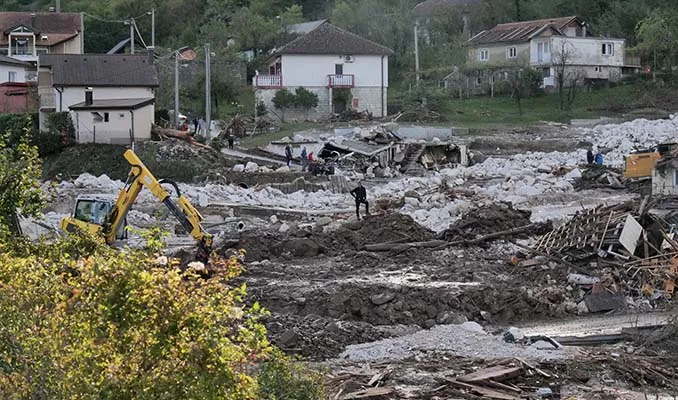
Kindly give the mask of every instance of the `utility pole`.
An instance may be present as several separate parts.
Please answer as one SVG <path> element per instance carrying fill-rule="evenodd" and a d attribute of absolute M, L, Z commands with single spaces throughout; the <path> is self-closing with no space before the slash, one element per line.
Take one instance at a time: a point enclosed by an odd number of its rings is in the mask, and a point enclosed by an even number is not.
<path fill-rule="evenodd" d="M 134 54 L 135 51 L 134 46 L 135 37 L 134 34 L 134 20 L 132 19 L 131 18 L 128 22 L 130 26 L 130 53 L 133 54 Z"/>
<path fill-rule="evenodd" d="M 155 48 L 155 8 L 152 8 L 151 13 L 152 24 L 151 29 L 152 30 L 151 35 L 152 35 L 151 42 L 151 47 Z"/>
<path fill-rule="evenodd" d="M 206 96 L 205 112 L 207 129 L 206 127 L 206 139 L 209 140 L 210 138 L 211 112 L 211 55 L 210 44 L 206 42 L 205 47 L 205 68 L 206 80 L 205 84 Z"/>
<path fill-rule="evenodd" d="M 419 22 L 417 21 L 415 22 L 414 31 L 414 40 L 415 62 L 415 66 L 416 82 L 417 86 L 419 85 L 420 75 L 419 53 L 418 40 L 418 30 Z"/>
<path fill-rule="evenodd" d="M 175 62 L 174 70 L 175 68 L 174 97 L 175 97 L 174 102 L 174 122 L 175 128 L 179 128 L 179 58 L 179 51 L 175 50 L 174 54 Z"/>

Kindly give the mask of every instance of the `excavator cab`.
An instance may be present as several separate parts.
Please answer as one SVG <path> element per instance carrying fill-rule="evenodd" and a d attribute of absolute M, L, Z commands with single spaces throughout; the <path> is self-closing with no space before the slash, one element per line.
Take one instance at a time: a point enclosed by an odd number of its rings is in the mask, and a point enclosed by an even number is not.
<path fill-rule="evenodd" d="M 110 223 L 111 211 L 115 204 L 115 199 L 104 195 L 82 195 L 77 198 L 72 218 L 66 220 L 61 223 L 65 224 L 64 230 L 69 231 L 74 231 L 74 229 L 83 229 L 92 233 L 96 233 L 105 229 L 106 225 Z M 116 240 L 125 240 L 128 238 L 126 229 L 127 223 L 126 217 L 116 233 Z"/>

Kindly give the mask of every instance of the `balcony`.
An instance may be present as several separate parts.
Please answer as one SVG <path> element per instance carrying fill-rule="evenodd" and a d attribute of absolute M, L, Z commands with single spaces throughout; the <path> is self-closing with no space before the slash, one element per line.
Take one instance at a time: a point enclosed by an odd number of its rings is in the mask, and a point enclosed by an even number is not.
<path fill-rule="evenodd" d="M 283 81 L 282 75 L 255 75 L 253 78 L 253 86 L 257 88 L 281 88 Z"/>
<path fill-rule="evenodd" d="M 633 56 L 625 55 L 624 58 L 624 66 L 627 67 L 638 67 L 638 69 L 641 65 L 641 60 L 639 56 Z"/>
<path fill-rule="evenodd" d="M 332 75 L 328 75 L 328 87 L 333 88 L 354 88 L 354 75 L 350 74 L 346 75 L 330 74 Z"/>

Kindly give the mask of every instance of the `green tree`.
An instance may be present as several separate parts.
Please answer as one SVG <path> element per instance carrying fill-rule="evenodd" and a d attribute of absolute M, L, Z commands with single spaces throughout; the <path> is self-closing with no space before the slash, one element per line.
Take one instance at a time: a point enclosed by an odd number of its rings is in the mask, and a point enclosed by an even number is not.
<path fill-rule="evenodd" d="M 275 94 L 272 100 L 273 104 L 276 109 L 280 110 L 281 114 L 281 121 L 284 122 L 285 120 L 285 110 L 295 105 L 296 98 L 295 95 L 286 89 L 279 89 Z"/>
<path fill-rule="evenodd" d="M 308 114 L 310 110 L 317 107 L 319 102 L 318 95 L 302 87 L 296 88 L 294 99 L 294 104 L 299 107 L 303 109 L 305 113 L 305 120 L 308 120 Z"/>
<path fill-rule="evenodd" d="M 673 67 L 676 55 L 676 42 L 678 39 L 678 15 L 674 12 L 668 12 L 657 10 L 648 17 L 640 21 L 636 28 L 636 36 L 638 40 L 638 49 L 646 55 L 651 55 L 654 68 L 665 67 L 670 75 L 673 75 Z"/>
<path fill-rule="evenodd" d="M 36 147 L 30 144 L 30 135 L 31 131 L 29 118 L 28 126 L 19 132 L 6 132 L 0 136 L 0 234 L 17 231 L 16 218 L 17 213 L 30 216 L 38 216 L 44 206 L 44 198 L 40 186 L 39 180 L 41 176 L 41 164 Z"/>
<path fill-rule="evenodd" d="M 271 350 L 263 326 L 255 320 L 261 313 L 259 306 L 247 307 L 243 304 L 245 286 L 232 287 L 223 283 L 240 274 L 241 266 L 235 258 L 229 260 L 213 259 L 212 264 L 217 272 L 216 279 L 204 279 L 194 273 L 153 265 L 153 250 L 119 252 L 89 239 L 65 238 L 52 245 L 38 245 L 27 255 L 21 256 L 5 248 L 0 257 L 0 280 L 5 283 L 0 287 L 0 351 L 3 355 L 0 367 L 0 392 L 3 398 L 65 399 L 231 399 L 254 398 L 258 389 L 256 375 L 252 373 L 256 363 L 267 358 Z M 74 244 L 90 242 L 91 253 L 72 258 Z"/>

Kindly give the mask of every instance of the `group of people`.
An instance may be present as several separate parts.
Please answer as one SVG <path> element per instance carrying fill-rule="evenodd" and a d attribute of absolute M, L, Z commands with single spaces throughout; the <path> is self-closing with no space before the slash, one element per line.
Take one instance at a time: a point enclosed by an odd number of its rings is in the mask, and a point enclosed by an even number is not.
<path fill-rule="evenodd" d="M 306 147 L 303 147 L 300 156 L 300 160 L 302 167 L 302 172 L 305 172 L 308 168 L 310 164 L 314 162 L 313 152 L 307 152 Z M 285 148 L 285 155 L 288 168 L 292 164 L 293 156 L 292 148 L 289 144 Z"/>
<path fill-rule="evenodd" d="M 594 156 L 593 148 L 588 148 L 586 156 L 588 165 L 592 164 L 603 165 L 603 156 L 601 152 L 597 151 Z"/>

